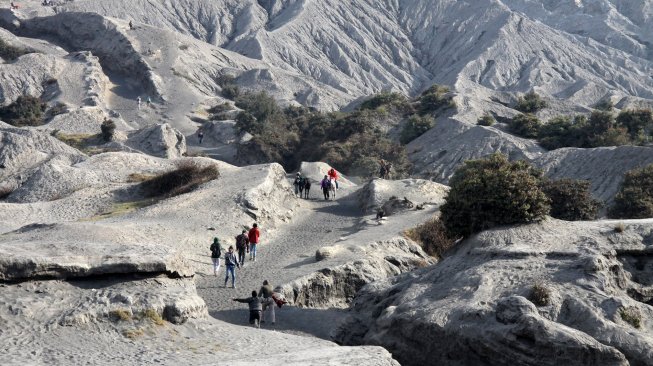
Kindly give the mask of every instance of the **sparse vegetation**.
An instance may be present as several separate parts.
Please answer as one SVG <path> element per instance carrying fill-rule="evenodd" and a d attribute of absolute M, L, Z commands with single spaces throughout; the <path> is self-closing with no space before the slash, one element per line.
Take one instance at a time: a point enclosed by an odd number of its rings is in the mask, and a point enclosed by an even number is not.
<path fill-rule="evenodd" d="M 58 102 L 52 106 L 47 110 L 46 115 L 48 119 L 51 119 L 56 116 L 62 114 L 66 113 L 68 110 L 67 106 L 64 103 Z"/>
<path fill-rule="evenodd" d="M 109 315 L 113 320 L 122 321 L 127 321 L 132 319 L 132 317 L 131 312 L 127 309 L 115 309 L 117 310 L 110 311 Z"/>
<path fill-rule="evenodd" d="M 423 115 L 431 113 L 443 108 L 456 108 L 455 103 L 448 87 L 438 85 L 434 85 L 422 93 L 418 100 L 418 107 L 419 113 Z"/>
<path fill-rule="evenodd" d="M 152 309 L 146 309 L 143 313 L 143 317 L 150 320 L 155 324 L 160 326 L 165 324 L 165 322 L 161 316 L 156 310 Z"/>
<path fill-rule="evenodd" d="M 94 221 L 107 218 L 121 216 L 145 207 L 150 206 L 158 202 L 158 199 L 147 199 L 143 200 L 115 203 L 107 210 L 96 216 L 90 218 L 86 221 Z"/>
<path fill-rule="evenodd" d="M 606 99 L 599 101 L 594 107 L 595 109 L 605 111 L 611 111 L 614 109 L 614 105 L 610 99 Z"/>
<path fill-rule="evenodd" d="M 139 186 L 146 197 L 171 197 L 190 192 L 202 184 L 218 178 L 219 174 L 218 168 L 214 165 L 203 166 L 196 162 L 191 160 L 185 160 L 178 164 L 177 168 L 171 171 L 160 174 L 148 180 L 142 182 Z"/>
<path fill-rule="evenodd" d="M 590 191 L 591 183 L 587 181 L 568 179 L 563 179 L 559 180 L 545 180 L 541 185 L 543 191 L 551 201 L 551 206 L 550 215 L 555 218 L 571 221 L 586 220 L 593 220 L 597 218 L 598 212 L 601 206 L 600 202 L 592 197 Z"/>
<path fill-rule="evenodd" d="M 127 182 L 132 183 L 138 183 L 146 181 L 156 177 L 156 175 L 152 174 L 135 173 L 131 173 L 128 177 Z"/>
<path fill-rule="evenodd" d="M 616 224 L 614 228 L 614 232 L 619 233 L 623 233 L 625 230 L 626 229 L 624 223 L 620 222 L 621 223 Z"/>
<path fill-rule="evenodd" d="M 8 62 L 12 62 L 21 56 L 26 54 L 33 53 L 36 51 L 30 49 L 17 47 L 9 44 L 5 40 L 0 39 L 0 57 Z"/>
<path fill-rule="evenodd" d="M 13 193 L 14 189 L 14 188 L 8 185 L 0 185 L 0 200 L 2 200 L 6 198 Z"/>
<path fill-rule="evenodd" d="M 419 243 L 427 254 L 440 258 L 449 250 L 454 247 L 456 240 L 449 234 L 441 220 L 436 217 L 414 228 L 408 230 L 404 233 L 407 237 L 416 242 Z"/>
<path fill-rule="evenodd" d="M 435 121 L 432 117 L 428 116 L 424 116 L 412 115 L 408 120 L 401 131 L 400 140 L 401 144 L 407 144 L 411 141 L 420 136 L 426 132 L 434 126 Z"/>
<path fill-rule="evenodd" d="M 88 134 L 66 134 L 56 131 L 51 134 L 64 143 L 89 155 L 104 152 L 104 150 L 96 148 L 96 147 L 100 142 L 98 135 Z"/>
<path fill-rule="evenodd" d="M 216 83 L 222 88 L 222 96 L 228 99 L 234 100 L 240 96 L 241 94 L 240 88 L 236 84 L 236 78 L 232 76 L 227 74 L 222 74 L 216 79 Z"/>
<path fill-rule="evenodd" d="M 383 107 L 389 106 L 401 111 L 408 112 L 411 110 L 410 104 L 405 96 L 399 93 L 393 92 L 384 92 L 375 95 L 370 98 L 362 103 L 360 107 L 361 110 L 374 110 Z"/>
<path fill-rule="evenodd" d="M 208 109 L 207 111 L 210 115 L 209 119 L 212 120 L 222 120 L 226 118 L 224 118 L 225 112 L 229 111 L 234 110 L 234 106 L 230 103 L 229 102 L 225 102 L 214 106 Z"/>
<path fill-rule="evenodd" d="M 510 130 L 517 135 L 527 138 L 537 138 L 539 134 L 539 131 L 542 125 L 540 120 L 536 116 L 532 114 L 520 114 L 510 120 L 509 125 Z"/>
<path fill-rule="evenodd" d="M 0 119 L 7 123 L 17 127 L 28 126 L 39 126 L 44 124 L 44 113 L 47 107 L 46 103 L 42 102 L 39 98 L 33 97 L 29 95 L 19 96 L 16 101 L 5 107 L 0 108 Z"/>
<path fill-rule="evenodd" d="M 623 320 L 632 326 L 637 329 L 641 328 L 642 322 L 642 317 L 641 313 L 637 308 L 633 307 L 621 307 L 619 310 L 619 314 L 622 319 Z"/>
<path fill-rule="evenodd" d="M 545 285 L 541 283 L 536 283 L 531 289 L 528 299 L 537 306 L 548 306 L 551 301 L 551 290 Z"/>
<path fill-rule="evenodd" d="M 113 139 L 116 127 L 116 125 L 114 121 L 110 119 L 104 119 L 100 127 L 101 129 L 101 136 L 104 142 L 109 142 Z"/>
<path fill-rule="evenodd" d="M 128 329 L 123 331 L 123 336 L 133 340 L 138 338 L 144 335 L 144 330 L 140 328 L 135 328 L 133 329 Z"/>
<path fill-rule="evenodd" d="M 547 107 L 547 103 L 536 93 L 532 91 L 519 98 L 517 103 L 515 109 L 523 113 L 535 113 Z"/>
<path fill-rule="evenodd" d="M 478 125 L 485 126 L 492 126 L 496 122 L 494 118 L 491 114 L 487 113 L 480 117 L 477 123 Z"/>
<path fill-rule="evenodd" d="M 541 172 L 533 168 L 525 161 L 511 162 L 502 154 L 494 154 L 485 159 L 468 161 L 456 171 L 450 181 L 451 188 L 441 209 L 441 218 L 450 235 L 454 237 L 466 237 L 474 233 L 494 227 L 504 225 L 527 223 L 540 220 L 549 212 L 549 200 L 540 187 Z"/>
<path fill-rule="evenodd" d="M 615 197 L 612 205 L 609 210 L 608 215 L 613 218 L 636 219 L 653 217 L 653 164 L 642 168 L 629 171 L 625 175 L 620 190 Z"/>

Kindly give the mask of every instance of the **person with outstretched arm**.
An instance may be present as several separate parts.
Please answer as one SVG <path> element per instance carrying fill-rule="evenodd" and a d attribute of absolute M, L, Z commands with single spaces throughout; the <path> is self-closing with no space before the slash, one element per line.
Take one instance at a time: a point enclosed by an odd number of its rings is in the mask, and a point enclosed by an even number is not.
<path fill-rule="evenodd" d="M 231 300 L 243 303 L 247 303 L 249 307 L 249 323 L 253 325 L 258 328 L 260 327 L 261 316 L 262 308 L 262 300 L 257 295 L 257 291 L 252 291 L 252 296 L 248 298 L 243 298 L 239 299 L 235 298 Z"/>

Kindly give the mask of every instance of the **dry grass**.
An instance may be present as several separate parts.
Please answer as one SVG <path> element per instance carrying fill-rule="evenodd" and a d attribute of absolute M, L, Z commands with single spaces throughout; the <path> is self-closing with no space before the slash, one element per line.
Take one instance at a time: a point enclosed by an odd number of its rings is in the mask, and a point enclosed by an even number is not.
<path fill-rule="evenodd" d="M 130 311 L 126 309 L 118 309 L 110 312 L 109 315 L 111 318 L 120 321 L 127 321 L 132 319 L 132 316 Z"/>
<path fill-rule="evenodd" d="M 160 326 L 165 324 L 165 321 L 157 311 L 153 309 L 148 309 L 143 312 L 143 317 L 149 319 L 155 324 Z"/>
<path fill-rule="evenodd" d="M 641 328 L 642 316 L 640 312 L 637 308 L 633 307 L 623 307 L 619 309 L 619 313 L 622 319 L 633 327 L 638 329 Z"/>
<path fill-rule="evenodd" d="M 148 180 L 141 183 L 140 187 L 146 197 L 171 197 L 187 193 L 195 189 L 202 184 L 215 179 L 219 177 L 219 169 L 214 165 L 203 166 L 196 162 L 191 160 L 181 161 L 175 170 L 160 174 Z"/>
<path fill-rule="evenodd" d="M 8 186 L 0 186 L 0 200 L 7 198 L 12 192 L 13 194 L 14 189 L 13 187 L 6 185 Z"/>
<path fill-rule="evenodd" d="M 439 218 L 433 218 L 428 221 L 414 228 L 406 230 L 404 234 L 406 237 L 420 244 L 426 253 L 441 259 L 447 251 L 454 247 L 457 241 L 448 234 L 442 222 Z"/>
<path fill-rule="evenodd" d="M 95 134 L 65 134 L 60 132 L 56 132 L 51 135 L 59 140 L 72 147 L 88 155 L 93 155 L 101 153 L 107 152 L 108 150 L 96 147 L 102 143 L 99 135 Z"/>
<path fill-rule="evenodd" d="M 545 285 L 541 283 L 536 283 L 532 288 L 529 296 L 529 300 L 537 306 L 549 306 L 551 299 L 551 290 Z"/>
<path fill-rule="evenodd" d="M 625 231 L 625 227 L 624 223 L 617 223 L 614 228 L 614 232 L 619 233 L 623 233 Z"/>
<path fill-rule="evenodd" d="M 81 221 L 94 221 L 114 217 L 121 216 L 133 212 L 137 210 L 154 204 L 159 201 L 156 199 L 144 199 L 146 200 L 115 203 L 108 210 L 97 215 Z"/>
<path fill-rule="evenodd" d="M 133 173 L 128 176 L 127 182 L 130 183 L 140 183 L 151 179 L 157 176 L 153 174 Z"/>
<path fill-rule="evenodd" d="M 139 328 L 133 328 L 135 329 L 132 329 L 124 330 L 122 335 L 133 340 L 144 335 L 144 333 L 143 329 Z"/>

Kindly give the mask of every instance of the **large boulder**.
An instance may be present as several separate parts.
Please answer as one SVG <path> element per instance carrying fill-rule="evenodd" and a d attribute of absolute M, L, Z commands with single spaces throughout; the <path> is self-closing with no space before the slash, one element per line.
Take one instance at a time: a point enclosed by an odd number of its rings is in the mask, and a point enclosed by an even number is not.
<path fill-rule="evenodd" d="M 650 235 L 653 230 L 653 220 L 625 221 L 625 231 L 620 233 L 615 230 L 618 222 L 567 222 L 548 219 L 542 223 L 515 228 L 506 228 L 485 232 L 463 242 L 457 251 L 434 267 L 371 284 L 362 289 L 354 299 L 351 314 L 335 334 L 335 339 L 342 344 L 371 344 L 385 346 L 404 365 L 627 365 L 650 365 L 653 358 L 653 308 L 649 305 L 653 295 L 650 276 L 644 276 L 652 261 Z"/>
<path fill-rule="evenodd" d="M 358 194 L 358 198 L 359 204 L 362 210 L 369 213 L 376 211 L 389 201 L 392 197 L 406 199 L 418 205 L 431 204 L 435 204 L 439 205 L 443 203 L 448 190 L 447 186 L 427 180 L 419 179 L 390 180 L 374 179 L 361 188 Z"/>
<path fill-rule="evenodd" d="M 181 133 L 166 123 L 142 129 L 129 134 L 128 138 L 124 143 L 126 146 L 150 155 L 167 158 L 177 158 L 183 156 L 186 152 L 186 143 L 185 136 Z"/>

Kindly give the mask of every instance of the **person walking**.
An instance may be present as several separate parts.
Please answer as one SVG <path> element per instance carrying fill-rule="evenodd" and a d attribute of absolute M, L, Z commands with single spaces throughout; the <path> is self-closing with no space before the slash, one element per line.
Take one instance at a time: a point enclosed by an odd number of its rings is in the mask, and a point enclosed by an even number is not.
<path fill-rule="evenodd" d="M 275 314 L 275 306 L 276 304 L 272 296 L 273 294 L 273 289 L 267 280 L 264 280 L 261 288 L 259 291 L 259 295 L 262 299 L 262 316 L 261 323 L 265 323 L 267 318 L 266 313 L 269 313 L 269 320 L 274 326 L 276 321 Z"/>
<path fill-rule="evenodd" d="M 304 191 L 305 199 L 309 199 L 309 194 L 311 187 L 311 183 L 309 178 L 307 177 L 305 178 L 304 179 Z"/>
<path fill-rule="evenodd" d="M 131 19 L 129 22 L 129 29 L 132 30 L 134 29 L 133 23 Z"/>
<path fill-rule="evenodd" d="M 244 264 L 246 253 L 249 252 L 249 239 L 247 235 L 246 236 L 247 231 L 242 229 L 242 233 L 235 238 L 236 240 L 236 249 L 238 252 L 238 260 L 241 266 L 245 265 Z"/>
<path fill-rule="evenodd" d="M 320 184 L 324 195 L 324 199 L 327 200 L 329 199 L 330 195 L 330 188 L 331 183 L 327 175 L 326 174 Z"/>
<path fill-rule="evenodd" d="M 204 136 L 204 132 L 201 130 L 199 130 L 197 134 L 199 142 L 199 144 L 203 144 L 202 143 Z"/>
<path fill-rule="evenodd" d="M 226 275 L 224 285 L 225 288 L 229 279 L 229 275 L 231 272 L 231 279 L 232 285 L 231 287 L 235 289 L 236 288 L 235 283 L 236 278 L 235 273 L 235 267 L 241 268 L 236 257 L 233 246 L 229 246 L 228 252 L 225 255 L 225 259 Z"/>
<path fill-rule="evenodd" d="M 242 299 L 234 298 L 231 300 L 242 303 L 247 303 L 249 308 L 249 323 L 255 326 L 256 328 L 260 328 L 261 315 L 262 309 L 262 300 L 257 295 L 257 291 L 252 291 L 252 296 L 248 298 L 240 298 Z"/>
<path fill-rule="evenodd" d="M 142 100 L 140 96 L 137 97 L 137 102 L 138 110 L 141 110 L 141 106 Z"/>
<path fill-rule="evenodd" d="M 221 253 L 222 249 L 218 238 L 216 237 L 215 237 L 210 247 L 212 263 L 213 263 L 214 276 L 217 276 L 220 268 L 220 261 Z"/>
<path fill-rule="evenodd" d="M 259 243 L 260 233 L 257 223 L 254 223 L 252 228 L 250 229 L 248 234 L 249 244 L 250 260 L 256 261 L 257 251 L 257 247 Z"/>
<path fill-rule="evenodd" d="M 295 196 L 300 196 L 301 198 L 301 189 L 300 187 L 303 183 L 303 181 L 300 173 L 297 173 L 293 183 L 294 188 Z"/>

